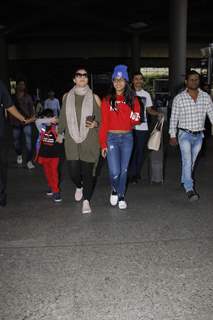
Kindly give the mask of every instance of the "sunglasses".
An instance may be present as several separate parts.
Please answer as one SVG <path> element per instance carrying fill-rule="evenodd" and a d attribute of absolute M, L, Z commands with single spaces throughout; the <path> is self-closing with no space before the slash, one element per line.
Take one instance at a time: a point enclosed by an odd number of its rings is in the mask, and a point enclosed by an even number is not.
<path fill-rule="evenodd" d="M 88 74 L 86 73 L 77 73 L 76 72 L 75 77 L 81 78 L 83 77 L 87 78 L 88 76 Z"/>

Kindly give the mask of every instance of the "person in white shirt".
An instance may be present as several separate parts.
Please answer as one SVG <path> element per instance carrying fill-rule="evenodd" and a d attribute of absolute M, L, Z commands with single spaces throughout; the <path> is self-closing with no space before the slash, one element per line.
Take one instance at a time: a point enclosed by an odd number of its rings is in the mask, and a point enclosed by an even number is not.
<path fill-rule="evenodd" d="M 129 168 L 128 176 L 129 178 L 129 182 L 136 183 L 141 179 L 141 171 L 144 160 L 145 150 L 149 135 L 149 130 L 147 120 L 147 112 L 151 115 L 157 116 L 160 118 L 163 116 L 162 113 L 157 112 L 153 107 L 152 99 L 149 93 L 143 89 L 144 82 L 144 78 L 142 72 L 134 72 L 132 79 L 132 84 L 134 91 L 135 89 L 136 94 L 141 101 L 143 107 L 141 111 L 143 112 L 141 118 L 143 122 L 140 124 L 135 126 L 134 131 L 134 148 Z"/>
<path fill-rule="evenodd" d="M 213 104 L 209 94 L 199 88 L 200 82 L 200 74 L 194 70 L 192 70 L 187 73 L 185 82 L 186 88 L 184 91 L 175 96 L 172 106 L 172 111 L 170 121 L 170 127 L 169 131 L 170 137 L 170 145 L 176 145 L 179 143 L 182 161 L 182 169 L 181 182 L 185 189 L 189 201 L 194 201 L 199 199 L 199 194 L 194 189 L 194 182 L 192 176 L 192 174 L 197 157 L 201 149 L 204 135 L 206 114 L 213 125 Z"/>
<path fill-rule="evenodd" d="M 55 117 L 58 117 L 60 112 L 60 104 L 58 99 L 54 97 L 56 96 L 55 95 L 54 91 L 49 91 L 48 94 L 48 99 L 45 100 L 44 105 L 44 110 L 47 109 L 51 109 L 53 112 Z"/>

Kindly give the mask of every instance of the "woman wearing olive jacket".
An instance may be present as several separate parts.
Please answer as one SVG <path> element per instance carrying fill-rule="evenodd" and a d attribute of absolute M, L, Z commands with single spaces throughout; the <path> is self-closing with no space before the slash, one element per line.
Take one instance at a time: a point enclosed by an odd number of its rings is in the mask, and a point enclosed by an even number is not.
<path fill-rule="evenodd" d="M 62 142 L 63 135 L 64 133 L 65 144 L 64 142 L 66 158 L 68 162 L 68 168 L 70 177 L 76 187 L 75 196 L 75 201 L 81 201 L 83 198 L 82 213 L 91 213 L 90 201 L 93 187 L 93 174 L 100 155 L 100 150 L 98 134 L 98 128 L 100 120 L 100 105 L 101 103 L 99 97 L 92 92 L 88 85 L 88 75 L 86 69 L 81 68 L 76 70 L 73 80 L 75 84 L 73 88 L 69 92 L 64 95 L 63 99 L 62 108 L 60 114 L 58 131 L 59 135 L 57 141 Z"/>

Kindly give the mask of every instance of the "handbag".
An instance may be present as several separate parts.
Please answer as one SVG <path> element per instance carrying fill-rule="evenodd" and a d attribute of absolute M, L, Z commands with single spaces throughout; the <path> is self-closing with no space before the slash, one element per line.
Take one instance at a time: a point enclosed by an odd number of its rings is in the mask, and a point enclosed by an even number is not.
<path fill-rule="evenodd" d="M 164 118 L 160 119 L 162 120 L 157 121 L 157 122 L 153 130 L 150 135 L 147 146 L 149 150 L 151 150 L 158 151 L 160 147 L 161 141 L 162 132 L 164 120 Z"/>

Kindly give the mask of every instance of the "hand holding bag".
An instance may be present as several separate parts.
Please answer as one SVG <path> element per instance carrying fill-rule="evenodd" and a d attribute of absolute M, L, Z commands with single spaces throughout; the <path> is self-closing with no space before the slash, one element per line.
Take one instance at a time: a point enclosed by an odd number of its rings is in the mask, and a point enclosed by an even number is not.
<path fill-rule="evenodd" d="M 164 120 L 164 118 L 163 118 L 157 122 L 153 130 L 150 135 L 147 146 L 149 150 L 151 150 L 158 151 L 160 147 L 161 141 L 162 132 Z"/>

